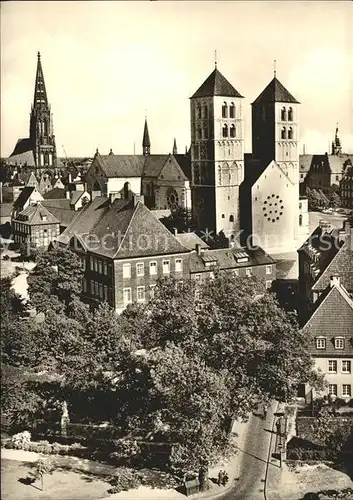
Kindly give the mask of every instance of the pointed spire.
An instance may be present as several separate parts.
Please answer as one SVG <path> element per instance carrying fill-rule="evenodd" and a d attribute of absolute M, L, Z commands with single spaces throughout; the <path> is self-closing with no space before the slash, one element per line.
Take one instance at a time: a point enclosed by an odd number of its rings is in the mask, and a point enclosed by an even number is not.
<path fill-rule="evenodd" d="M 35 85 L 34 98 L 33 107 L 36 107 L 37 104 L 48 104 L 46 89 L 44 79 L 43 70 L 42 68 L 40 52 L 38 52 L 37 55 L 37 65 Z"/>
<path fill-rule="evenodd" d="M 150 153 L 150 148 L 151 146 L 150 141 L 148 128 L 147 121 L 147 116 L 145 119 L 144 129 L 142 147 L 143 145 L 143 155 L 149 155 Z"/>
<path fill-rule="evenodd" d="M 336 123 L 336 127 L 334 140 L 332 143 L 332 155 L 337 155 L 341 154 L 342 150 L 341 142 L 339 136 L 339 132 L 338 123 Z"/>
<path fill-rule="evenodd" d="M 173 149 L 173 155 L 176 155 L 177 153 L 177 149 L 176 138 L 174 138 Z"/>

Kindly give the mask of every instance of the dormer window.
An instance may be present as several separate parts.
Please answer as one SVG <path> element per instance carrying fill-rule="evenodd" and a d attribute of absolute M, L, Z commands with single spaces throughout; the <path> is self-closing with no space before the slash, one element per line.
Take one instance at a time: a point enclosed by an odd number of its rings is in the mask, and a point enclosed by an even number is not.
<path fill-rule="evenodd" d="M 230 106 L 230 118 L 235 118 L 235 104 L 232 102 Z"/>
<path fill-rule="evenodd" d="M 224 102 L 222 106 L 222 118 L 228 118 L 228 107 L 226 102 Z"/>
<path fill-rule="evenodd" d="M 249 261 L 249 257 L 246 252 L 239 252 L 235 254 L 234 257 L 237 263 L 244 263 Z"/>
<path fill-rule="evenodd" d="M 317 337 L 316 340 L 316 348 L 319 349 L 326 349 L 326 338 L 324 337 Z"/>
<path fill-rule="evenodd" d="M 334 339 L 334 343 L 335 349 L 344 349 L 344 338 L 342 337 L 337 337 Z"/>
<path fill-rule="evenodd" d="M 44 221 L 44 223 L 47 219 L 47 215 L 43 214 L 41 217 L 42 221 Z"/>

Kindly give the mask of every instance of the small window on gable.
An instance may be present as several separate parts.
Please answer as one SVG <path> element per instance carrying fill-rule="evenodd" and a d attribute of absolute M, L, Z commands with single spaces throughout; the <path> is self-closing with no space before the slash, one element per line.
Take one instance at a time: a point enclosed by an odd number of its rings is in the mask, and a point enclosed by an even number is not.
<path fill-rule="evenodd" d="M 316 340 L 316 348 L 319 349 L 326 349 L 326 338 L 324 337 L 317 337 Z"/>
<path fill-rule="evenodd" d="M 228 118 L 228 107 L 226 102 L 224 102 L 222 106 L 222 118 Z"/>
<path fill-rule="evenodd" d="M 230 118 L 235 118 L 235 104 L 232 102 L 230 106 Z"/>
<path fill-rule="evenodd" d="M 344 338 L 342 337 L 337 337 L 334 339 L 334 343 L 335 349 L 344 349 Z"/>

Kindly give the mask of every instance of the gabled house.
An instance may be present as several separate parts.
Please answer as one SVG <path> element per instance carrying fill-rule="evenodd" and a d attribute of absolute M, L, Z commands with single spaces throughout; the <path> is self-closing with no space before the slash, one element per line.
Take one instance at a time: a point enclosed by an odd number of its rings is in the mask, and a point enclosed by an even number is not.
<path fill-rule="evenodd" d="M 313 310 L 316 302 L 327 288 L 330 282 L 332 276 L 339 276 L 342 284 L 348 291 L 349 293 L 353 293 L 353 261 L 352 230 L 348 221 L 345 221 L 342 229 L 338 230 L 332 227 L 330 223 L 323 220 L 298 251 L 299 259 L 299 294 L 301 303 L 300 310 L 301 320 L 305 321 Z"/>
<path fill-rule="evenodd" d="M 303 331 L 308 335 L 310 343 L 310 352 L 315 361 L 316 367 L 323 372 L 329 385 L 324 392 L 338 398 L 351 399 L 353 382 L 352 370 L 353 356 L 353 301 L 347 290 L 341 285 L 339 276 L 332 276 L 330 283 L 317 301 L 312 315 L 303 327 Z M 310 388 L 306 387 L 305 391 L 307 395 Z"/>
<path fill-rule="evenodd" d="M 21 212 L 28 207 L 31 203 L 36 203 L 43 200 L 43 197 L 39 191 L 36 187 L 29 187 L 25 186 L 22 190 L 14 202 L 13 207 L 13 215 L 16 217 L 17 214 Z"/>
<path fill-rule="evenodd" d="M 52 213 L 39 202 L 28 205 L 24 210 L 23 210 L 13 219 L 12 223 L 14 231 L 14 241 L 19 244 L 28 243 L 33 248 L 47 248 L 51 242 L 60 235 L 60 222 Z"/>
<path fill-rule="evenodd" d="M 159 277 L 174 275 L 181 278 L 189 276 L 188 256 L 190 252 L 163 225 L 142 202 L 142 197 L 135 195 L 131 199 L 96 197 L 81 210 L 69 226 L 57 239 L 60 245 L 70 248 L 80 256 L 85 270 L 83 290 L 87 298 L 93 302 L 107 301 L 119 314 L 127 305 L 133 302 L 143 303 L 153 295 L 153 289 Z"/>

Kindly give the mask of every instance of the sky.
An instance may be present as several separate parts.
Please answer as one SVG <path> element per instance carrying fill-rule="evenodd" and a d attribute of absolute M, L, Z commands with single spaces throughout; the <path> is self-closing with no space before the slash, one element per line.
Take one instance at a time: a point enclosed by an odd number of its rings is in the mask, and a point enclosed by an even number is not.
<path fill-rule="evenodd" d="M 141 153 L 144 120 L 147 115 L 151 144 L 151 153 L 170 153 L 175 136 L 180 153 L 190 142 L 190 97 L 214 69 L 215 49 L 219 70 L 244 97 L 244 152 L 251 152 L 251 104 L 273 78 L 273 61 L 276 60 L 277 77 L 300 103 L 300 152 L 321 153 L 328 151 L 338 122 L 343 151 L 353 153 L 353 3 L 348 1 L 272 1 L 146 1 L 128 1 L 79 1 L 1 2 L 1 157 L 10 156 L 18 137 L 28 137 L 30 107 L 33 99 L 37 54 L 40 50 L 48 98 L 51 105 L 58 156 L 81 156 L 93 156 L 97 147 L 102 154 L 107 154 L 111 148 L 117 154 Z"/>

